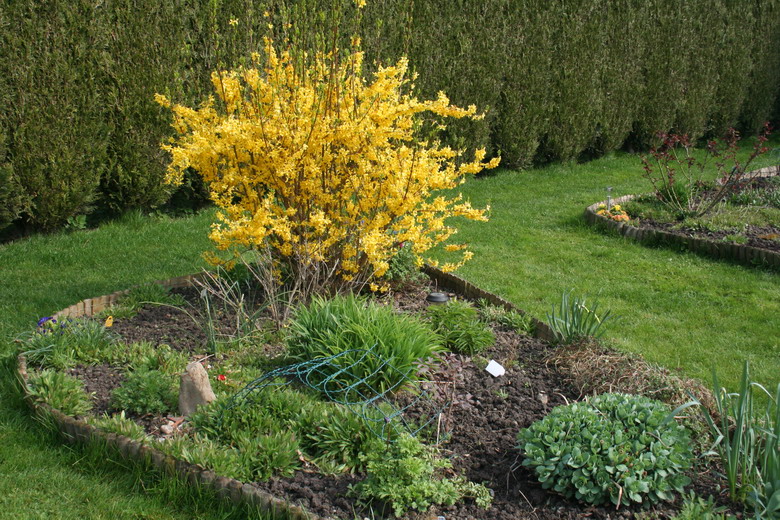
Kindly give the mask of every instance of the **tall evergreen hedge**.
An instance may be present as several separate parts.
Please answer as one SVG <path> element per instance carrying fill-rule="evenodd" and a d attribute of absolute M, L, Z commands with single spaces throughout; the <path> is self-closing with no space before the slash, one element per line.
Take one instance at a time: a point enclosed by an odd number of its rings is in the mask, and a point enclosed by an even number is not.
<path fill-rule="evenodd" d="M 419 96 L 429 97 L 444 89 L 456 105 L 475 104 L 488 115 L 481 121 L 456 121 L 441 136 L 455 146 L 485 146 L 508 166 L 597 155 L 623 146 L 646 147 L 657 131 L 674 130 L 700 136 L 720 134 L 732 125 L 752 133 L 767 119 L 780 117 L 780 0 L 610 0 L 370 0 L 360 16 L 360 31 L 369 60 L 389 63 L 406 54 L 420 77 L 415 81 Z M 166 159 L 158 144 L 170 134 L 168 114 L 153 103 L 154 92 L 163 92 L 179 102 L 196 104 L 210 94 L 209 75 L 214 68 L 242 65 L 267 34 L 282 35 L 313 46 L 333 37 L 332 26 L 344 46 L 358 23 L 352 0 L 1 0 L 0 13 L 0 229 L 15 221 L 39 229 L 57 229 L 76 215 L 119 213 L 133 207 L 154 208 L 169 199 L 172 191 L 161 182 Z"/>

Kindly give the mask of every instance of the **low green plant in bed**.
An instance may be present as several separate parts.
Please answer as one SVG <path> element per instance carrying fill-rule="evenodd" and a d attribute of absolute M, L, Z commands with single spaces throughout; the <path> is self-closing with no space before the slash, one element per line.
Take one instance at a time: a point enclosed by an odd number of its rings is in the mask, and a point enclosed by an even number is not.
<path fill-rule="evenodd" d="M 482 352 L 491 346 L 495 341 L 495 336 L 490 328 L 480 318 L 479 312 L 470 302 L 463 300 L 450 300 L 444 305 L 430 305 L 426 311 L 426 315 L 431 322 L 433 329 L 442 337 L 444 346 L 453 351 L 464 354 L 471 355 Z"/>
<path fill-rule="evenodd" d="M 331 384 L 343 387 L 348 387 L 360 381 L 377 393 L 400 390 L 405 381 L 414 378 L 421 362 L 425 362 L 442 349 L 440 339 L 425 322 L 414 316 L 398 314 L 392 308 L 351 295 L 330 298 L 314 297 L 309 305 L 302 306 L 296 311 L 290 324 L 287 342 L 289 358 L 294 361 L 305 361 L 316 358 L 329 358 L 334 356 L 334 373 L 323 373 L 313 376 L 316 382 L 329 378 Z M 349 372 L 339 372 L 349 366 Z M 367 349 L 372 355 L 366 355 Z"/>
<path fill-rule="evenodd" d="M 375 503 L 388 505 L 398 518 L 410 510 L 425 511 L 432 505 L 452 505 L 466 497 L 473 498 L 478 506 L 488 509 L 492 501 L 491 492 L 484 486 L 470 482 L 461 476 L 447 477 L 445 472 L 453 466 L 450 461 L 438 457 L 434 449 L 407 435 L 402 435 L 395 443 L 388 447 L 387 451 L 372 451 L 363 457 L 367 470 L 367 479 L 350 488 L 350 493 L 366 505 Z"/>
<path fill-rule="evenodd" d="M 19 341 L 29 362 L 37 365 L 59 369 L 69 368 L 79 363 L 93 363 L 99 361 L 102 357 L 102 353 L 116 343 L 116 336 L 110 332 L 103 322 L 86 318 L 77 319 L 45 317 L 39 320 L 37 328 L 31 332 L 20 336 Z"/>
<path fill-rule="evenodd" d="M 30 393 L 37 401 L 46 403 L 68 415 L 75 416 L 81 416 L 87 414 L 93 407 L 81 381 L 64 373 L 49 369 L 45 369 L 30 376 L 29 383 Z"/>
<path fill-rule="evenodd" d="M 156 283 L 147 283 L 133 287 L 124 295 L 119 298 L 116 304 L 109 307 L 96 315 L 95 317 L 101 319 L 105 319 L 111 316 L 116 319 L 121 318 L 129 318 L 137 314 L 140 309 L 147 305 L 157 304 L 168 305 L 178 307 L 185 305 L 185 301 L 181 295 L 172 293 L 170 288 L 164 286 Z"/>
<path fill-rule="evenodd" d="M 205 409 L 201 410 L 192 417 L 196 441 L 205 437 L 226 447 L 236 449 L 244 457 L 252 457 L 258 444 L 271 443 L 278 444 L 275 458 L 253 460 L 243 475 L 254 480 L 264 480 L 275 474 L 287 475 L 300 468 L 303 462 L 313 464 L 326 473 L 338 473 L 360 469 L 364 467 L 361 457 L 376 449 L 382 450 L 383 444 L 366 426 L 361 418 L 340 405 L 322 400 L 310 393 L 290 388 L 275 387 L 254 393 L 251 397 L 233 406 L 226 406 L 227 400 L 217 402 Z"/>
<path fill-rule="evenodd" d="M 602 394 L 586 401 L 554 408 L 547 416 L 518 433 L 519 448 L 524 456 L 523 465 L 532 469 L 543 487 L 588 504 L 611 503 L 618 507 L 632 504 L 650 504 L 662 500 L 671 501 L 691 480 L 683 473 L 691 467 L 693 460 L 690 435 L 686 429 L 675 422 L 672 411 L 665 404 L 640 396 L 621 394 Z"/>
<path fill-rule="evenodd" d="M 141 369 L 129 372 L 121 386 L 112 392 L 112 403 L 115 408 L 141 414 L 159 414 L 176 412 L 178 400 L 178 382 L 175 377 L 158 370 Z"/>

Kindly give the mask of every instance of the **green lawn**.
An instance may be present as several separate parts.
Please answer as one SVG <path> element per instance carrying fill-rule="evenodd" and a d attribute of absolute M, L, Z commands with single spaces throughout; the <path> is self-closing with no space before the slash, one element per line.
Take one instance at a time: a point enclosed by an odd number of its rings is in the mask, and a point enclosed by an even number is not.
<path fill-rule="evenodd" d="M 504 296 L 542 320 L 565 289 L 596 296 L 619 317 L 608 327 L 606 336 L 617 348 L 640 353 L 650 360 L 707 380 L 713 365 L 727 384 L 734 387 L 743 359 L 752 360 L 755 380 L 776 386 L 780 373 L 780 275 L 665 249 L 650 249 L 585 226 L 581 217 L 585 206 L 605 198 L 605 186 L 614 186 L 613 196 L 646 191 L 637 157 L 618 154 L 583 164 L 556 165 L 524 172 L 505 171 L 463 185 L 465 195 L 477 206 L 492 205 L 490 223 L 460 222 L 459 240 L 470 242 L 477 255 L 459 273 L 482 287 Z M 3 359 L 0 393 L 0 518 L 223 518 L 225 513 L 201 508 L 197 502 L 182 506 L 161 492 L 143 492 L 131 475 L 119 469 L 81 461 L 83 454 L 65 447 L 41 430 L 12 391 L 11 374 L 14 335 L 33 327 L 38 318 L 87 297 L 109 293 L 135 284 L 197 271 L 202 265 L 200 253 L 210 247 L 206 235 L 213 213 L 205 212 L 187 219 L 129 217 L 91 231 L 35 237 L 0 246 L 0 355 Z"/>

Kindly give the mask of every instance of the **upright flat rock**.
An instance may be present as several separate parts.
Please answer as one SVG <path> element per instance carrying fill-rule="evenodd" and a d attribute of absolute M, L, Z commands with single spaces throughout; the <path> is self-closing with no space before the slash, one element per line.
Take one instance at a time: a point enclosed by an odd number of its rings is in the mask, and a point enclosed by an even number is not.
<path fill-rule="evenodd" d="M 186 367 L 185 373 L 181 375 L 179 402 L 179 411 L 181 415 L 188 416 L 195 412 L 197 407 L 201 405 L 205 405 L 217 399 L 211 387 L 207 372 L 199 362 L 191 362 Z"/>

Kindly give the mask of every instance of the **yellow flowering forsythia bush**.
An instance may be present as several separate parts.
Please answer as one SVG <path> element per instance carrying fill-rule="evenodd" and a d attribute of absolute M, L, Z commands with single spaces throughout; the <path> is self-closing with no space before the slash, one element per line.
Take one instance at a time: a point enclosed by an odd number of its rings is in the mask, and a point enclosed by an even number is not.
<path fill-rule="evenodd" d="M 389 261 L 403 242 L 410 242 L 416 258 L 457 231 L 445 223 L 447 217 L 460 216 L 475 220 L 486 220 L 485 209 L 476 209 L 458 196 L 449 198 L 435 192 L 456 187 L 467 176 L 498 165 L 498 158 L 485 163 L 485 150 L 476 150 L 476 161 L 455 165 L 459 153 L 434 141 L 424 141 L 416 135 L 425 112 L 454 118 L 479 117 L 474 106 L 464 109 L 453 106 L 442 92 L 434 101 L 420 101 L 410 95 L 407 59 L 378 70 L 370 81 L 364 77 L 359 41 L 347 55 L 334 52 L 310 56 L 303 53 L 277 52 L 270 40 L 266 40 L 265 56 L 253 55 L 254 67 L 211 74 L 219 103 L 212 98 L 198 109 L 177 105 L 158 95 L 158 102 L 172 109 L 178 138 L 162 147 L 173 155 L 166 179 L 173 184 L 181 182 L 185 169 L 194 168 L 209 185 L 211 197 L 221 211 L 210 236 L 220 250 L 270 249 L 274 260 L 287 265 L 291 274 L 313 288 L 312 292 L 335 291 L 371 283 L 387 271 Z M 461 250 L 461 261 L 441 266 L 450 271 L 472 256 L 462 245 L 449 245 L 448 251 Z"/>

